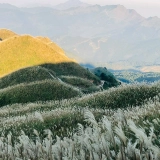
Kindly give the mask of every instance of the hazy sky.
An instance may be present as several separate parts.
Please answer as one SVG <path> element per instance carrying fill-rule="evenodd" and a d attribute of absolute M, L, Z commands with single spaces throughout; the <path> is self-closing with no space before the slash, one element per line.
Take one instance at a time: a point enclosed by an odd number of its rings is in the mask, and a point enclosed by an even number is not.
<path fill-rule="evenodd" d="M 147 17 L 154 16 L 158 16 L 160 19 L 160 0 L 82 0 L 80 1 L 85 2 L 91 4 L 109 5 L 114 4 L 121 4 L 128 8 L 129 9 L 134 9 L 143 16 Z M 60 3 L 66 2 L 68 0 L 0 0 L 0 3 L 9 3 L 18 6 L 26 6 L 32 4 L 40 4 L 38 5 L 49 4 L 56 5 Z"/>

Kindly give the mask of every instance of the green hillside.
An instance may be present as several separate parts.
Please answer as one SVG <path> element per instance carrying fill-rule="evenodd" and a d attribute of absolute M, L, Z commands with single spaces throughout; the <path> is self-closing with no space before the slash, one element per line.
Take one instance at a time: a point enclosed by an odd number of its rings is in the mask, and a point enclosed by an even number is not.
<path fill-rule="evenodd" d="M 100 87 L 96 86 L 95 84 L 91 82 L 92 81 L 84 78 L 73 76 L 60 76 L 61 80 L 66 83 L 76 87 L 80 88 L 82 92 L 87 94 L 88 93 L 96 92 L 100 90 Z"/>
<path fill-rule="evenodd" d="M 21 83 L 26 83 L 48 79 L 58 79 L 68 84 L 72 85 L 81 89 L 85 91 L 83 92 L 89 92 L 89 90 L 91 90 L 90 92 L 97 91 L 100 89 L 96 87 L 96 86 L 100 84 L 100 79 L 89 71 L 80 66 L 79 64 L 75 63 L 62 63 L 58 64 L 46 64 L 39 66 L 28 67 L 14 72 L 0 79 L 0 89 L 5 88 L 9 86 L 17 85 Z"/>
<path fill-rule="evenodd" d="M 54 71 L 55 72 L 57 76 L 62 76 L 60 75 L 67 76 L 75 76 L 87 79 L 94 83 L 95 84 L 100 84 L 100 79 L 89 71 L 82 67 L 78 64 L 74 62 L 63 62 L 65 63 L 51 64 L 45 64 L 41 65 L 41 66 Z"/>
<path fill-rule="evenodd" d="M 6 76 L 0 79 L 0 89 L 15 85 L 17 85 L 21 83 L 27 83 L 31 82 L 44 80 L 47 79 L 56 79 L 55 77 L 55 73 L 53 71 L 49 71 L 49 70 L 39 66 L 33 66 L 35 67 L 30 67 L 22 69 L 21 69 Z"/>
<path fill-rule="evenodd" d="M 29 67 L 16 71 L 0 79 L 0 106 L 2 106 L 15 103 L 25 103 L 39 101 L 66 99 L 77 96 L 81 95 L 83 93 L 90 93 L 95 92 L 100 90 L 101 89 L 97 86 L 100 82 L 101 81 L 97 77 L 87 70 L 83 68 L 79 65 L 75 63 L 63 63 L 59 64 L 47 64 L 39 66 Z M 71 75 L 75 75 L 74 77 Z M 63 76 L 66 75 L 68 76 Z M 72 93 L 73 90 L 73 95 Z"/>
<path fill-rule="evenodd" d="M 160 88 L 159 83 L 157 84 L 152 85 L 140 84 L 136 84 L 121 86 L 117 88 L 112 88 L 108 90 L 101 92 L 95 93 L 82 98 L 77 101 L 76 104 L 83 107 L 88 106 L 92 108 L 96 108 L 111 109 L 125 108 L 134 106 L 138 106 L 144 104 L 151 99 L 152 99 L 157 96 L 159 96 L 160 90 Z"/>
<path fill-rule="evenodd" d="M 78 96 L 82 95 L 81 94 L 81 92 L 77 89 L 60 82 L 57 80 L 44 80 L 42 81 L 37 81 L 26 84 L 21 84 L 13 86 L 3 89 L 0 90 L 0 106 L 17 103 L 25 103 L 39 101 L 55 100 L 59 100 L 66 99 Z"/>

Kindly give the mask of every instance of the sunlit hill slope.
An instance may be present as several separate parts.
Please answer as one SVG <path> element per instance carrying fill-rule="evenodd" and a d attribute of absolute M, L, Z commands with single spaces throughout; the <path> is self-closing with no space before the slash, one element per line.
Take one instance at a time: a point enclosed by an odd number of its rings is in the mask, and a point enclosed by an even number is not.
<path fill-rule="evenodd" d="M 18 36 L 17 34 L 9 30 L 5 29 L 0 29 L 0 39 L 3 40 L 4 40 L 17 35 Z"/>
<path fill-rule="evenodd" d="M 54 63 L 69 62 L 73 62 L 73 60 L 69 59 L 65 54 L 62 49 L 48 39 L 43 38 L 37 37 L 33 37 L 29 35 L 17 35 L 12 32 L 8 30 L 0 30 L 0 37 L 3 41 L 0 41 L 0 65 L 1 63 L 0 70 L 0 77 L 4 77 L 3 76 L 13 72 L 21 68 L 30 67 L 28 66 L 33 66 L 46 63 Z"/>

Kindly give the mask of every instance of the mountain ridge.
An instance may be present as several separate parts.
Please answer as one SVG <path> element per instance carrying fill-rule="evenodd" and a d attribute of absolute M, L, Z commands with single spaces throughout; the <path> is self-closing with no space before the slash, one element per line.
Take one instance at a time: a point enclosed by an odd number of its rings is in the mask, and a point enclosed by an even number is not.
<path fill-rule="evenodd" d="M 19 36 L 17 34 L 10 30 L 6 29 L 0 29 L 0 37 L 1 41 L 5 40 L 14 36 Z"/>
<path fill-rule="evenodd" d="M 140 65 L 144 63 L 156 65 L 158 59 L 160 59 L 158 54 L 160 50 L 159 42 L 160 38 L 160 20 L 158 17 L 146 18 L 143 17 L 135 11 L 127 9 L 121 5 L 110 5 L 106 6 L 94 5 L 86 7 L 71 8 L 66 10 L 58 10 L 51 8 L 44 7 L 30 8 L 19 8 L 16 10 L 9 10 L 10 15 L 6 10 L 0 10 L 0 18 L 5 17 L 5 21 L 1 22 L 2 27 L 6 27 L 11 29 L 20 34 L 26 33 L 35 36 L 41 35 L 44 37 L 48 37 L 59 45 L 65 50 L 67 55 L 75 59 L 75 58 L 81 63 L 100 63 L 102 64 L 110 62 L 117 62 L 122 61 L 138 63 Z M 143 59 L 143 62 L 140 62 L 140 59 Z"/>
<path fill-rule="evenodd" d="M 44 43 L 42 39 L 36 38 L 29 35 L 20 35 L 16 36 L 13 36 L 1 41 L 0 44 L 0 61 L 1 65 L 0 70 L 0 77 L 2 77 L 6 75 L 22 68 L 38 65 L 46 63 L 54 63 L 69 62 L 73 62 L 73 60 L 68 58 L 65 54 L 64 52 L 62 55 L 63 50 L 59 48 L 60 47 L 55 44 L 54 43 L 52 47 L 46 43 Z"/>
<path fill-rule="evenodd" d="M 53 8 L 60 10 L 66 10 L 70 8 L 84 7 L 91 6 L 89 4 L 81 2 L 80 0 L 69 0 L 64 3 L 58 4 L 60 5 L 53 6 Z"/>

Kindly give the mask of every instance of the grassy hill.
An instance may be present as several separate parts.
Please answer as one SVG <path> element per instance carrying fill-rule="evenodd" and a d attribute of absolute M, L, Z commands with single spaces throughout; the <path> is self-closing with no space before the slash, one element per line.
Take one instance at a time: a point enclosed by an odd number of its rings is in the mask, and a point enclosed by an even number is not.
<path fill-rule="evenodd" d="M 87 160 L 88 158 L 93 156 L 87 152 L 89 151 L 96 155 L 95 157 L 99 156 L 97 159 L 101 156 L 116 159 L 115 154 L 109 154 L 114 151 L 117 155 L 121 155 L 122 146 L 125 151 L 123 156 L 127 157 L 129 159 L 136 159 L 132 153 L 136 154 L 138 150 L 138 157 L 143 157 L 152 151 L 153 156 L 158 160 L 160 142 L 159 137 L 160 113 L 158 112 L 160 104 L 159 91 L 160 93 L 159 84 L 148 85 L 144 85 L 129 85 L 123 86 L 87 96 L 85 95 L 81 98 L 73 98 L 66 100 L 44 102 L 23 104 L 14 104 L 0 108 L 0 127 L 2 128 L 0 131 L 3 135 L 2 144 L 8 145 L 9 142 L 12 148 L 13 153 L 18 152 L 18 154 L 11 154 L 12 152 L 7 152 L 6 148 L 2 146 L 6 152 L 4 154 L 0 153 L 4 160 L 8 156 L 22 158 L 35 157 L 37 154 L 38 159 L 42 158 L 51 159 L 58 159 L 57 152 L 57 146 L 61 154 L 62 152 L 61 159 L 67 154 L 67 158 L 74 159 L 69 153 L 75 153 L 78 160 L 80 160 L 84 154 L 87 156 L 82 159 Z M 34 83 L 30 83 L 27 91 L 31 90 L 35 93 L 32 89 Z M 18 93 L 14 92 L 15 87 L 13 87 L 12 94 L 10 97 L 14 97 L 13 95 Z M 106 154 L 106 150 L 101 147 L 105 146 L 106 144 L 108 153 Z M 52 144 L 48 149 L 45 144 Z M 4 95 L 9 89 L 4 89 Z M 53 154 L 51 156 L 47 154 L 49 151 Z M 22 154 L 21 150 L 25 151 L 26 154 Z M 133 100 L 137 103 L 129 103 Z M 103 104 L 107 103 L 107 104 L 103 109 Z M 30 151 L 31 147 L 35 153 Z M 42 146 L 47 150 L 42 150 Z M 98 150 L 94 150 L 95 145 Z M 135 150 L 130 150 L 131 146 Z M 28 146 L 23 147 L 24 143 Z M 12 141 L 8 142 L 10 137 Z M 88 103 L 84 104 L 87 99 Z M 78 103 L 80 100 L 83 104 Z M 30 153 L 26 153 L 29 149 Z M 90 108 L 87 107 L 89 103 Z M 90 110 L 94 113 L 92 114 L 89 110 Z M 84 150 L 82 146 L 85 146 Z M 41 87 L 46 85 L 43 84 Z"/>
<path fill-rule="evenodd" d="M 46 37 L 33 37 L 29 35 L 18 35 L 8 30 L 0 30 L 0 35 L 2 40 L 0 43 L 0 106 L 8 105 L 15 103 L 23 103 L 39 101 L 53 100 L 66 99 L 81 95 L 83 93 L 89 93 L 99 91 L 100 79 L 93 74 L 89 71 L 85 69 L 71 59 L 67 57 L 62 49 L 48 38 Z"/>
<path fill-rule="evenodd" d="M 14 36 L 19 36 L 17 34 L 9 30 L 5 29 L 0 29 L 0 39 L 3 40 L 10 38 Z"/>
<path fill-rule="evenodd" d="M 0 106 L 17 103 L 23 103 L 39 101 L 55 100 L 59 100 L 66 99 L 78 96 L 82 95 L 81 94 L 81 92 L 75 88 L 59 81 L 57 80 L 45 80 L 41 81 L 37 81 L 26 84 L 21 83 L 21 84 L 16 85 L 6 88 L 0 90 Z"/>
<path fill-rule="evenodd" d="M 54 49 L 56 48 L 56 51 L 61 54 L 64 55 L 65 55 L 64 52 L 64 50 L 57 45 L 57 44 L 53 42 L 47 37 L 37 36 L 39 37 L 35 37 L 38 39 L 42 41 Z"/>
<path fill-rule="evenodd" d="M 51 100 L 71 98 L 71 97 L 78 96 L 83 93 L 89 93 L 94 92 L 99 90 L 100 79 L 93 74 L 89 71 L 85 69 L 71 59 L 67 57 L 62 49 L 48 38 L 46 37 L 33 37 L 29 35 L 18 35 L 9 30 L 1 29 L 0 33 L 2 41 L 0 43 L 0 93 L 0 105 L 2 106 L 15 103 L 25 103 L 30 102 Z"/>
<path fill-rule="evenodd" d="M 90 93 L 95 92 L 100 90 L 100 87 L 96 86 L 95 84 L 91 82 L 92 81 L 84 78 L 73 76 L 60 76 L 61 80 L 66 83 L 76 87 L 80 88 L 83 93 Z"/>
<path fill-rule="evenodd" d="M 52 64 L 45 64 L 41 65 L 41 66 L 51 70 L 55 72 L 56 72 L 57 77 L 58 76 L 74 76 L 84 78 L 90 80 L 90 82 L 96 84 L 100 84 L 100 79 L 96 76 L 93 74 L 88 70 L 82 67 L 78 64 L 74 62 L 68 63 L 62 62 L 64 63 Z"/>
<path fill-rule="evenodd" d="M 23 83 L 25 84 L 36 81 L 40 81 L 44 80 L 49 79 L 53 80 L 58 79 L 61 81 L 62 81 L 67 84 L 77 87 L 83 92 L 85 93 L 89 93 L 94 92 L 99 90 L 99 86 L 98 88 L 97 85 L 100 84 L 100 80 L 94 75 L 90 72 L 82 67 L 78 64 L 74 63 L 61 63 L 59 64 L 46 64 L 39 66 L 28 67 L 23 69 L 21 69 L 5 76 L 0 79 L 0 89 L 7 88 L 7 87 L 17 85 Z"/>
<path fill-rule="evenodd" d="M 36 81 L 39 81 L 47 79 L 56 79 L 55 77 L 55 73 L 53 71 L 49 71 L 49 70 L 43 67 L 39 66 L 35 66 L 33 67 L 29 67 L 22 69 L 21 69 L 10 74 L 6 76 L 1 78 L 0 81 L 0 89 L 6 88 L 10 86 L 17 85 L 21 83 L 28 83 Z"/>
<path fill-rule="evenodd" d="M 125 108 L 135 106 L 139 106 L 146 103 L 146 101 L 152 100 L 154 97 L 159 96 L 160 90 L 159 83 L 150 85 L 142 84 L 136 84 L 121 86 L 117 88 L 112 88 L 103 92 L 99 92 L 89 95 L 78 100 L 76 103 L 77 105 L 85 107 L 85 106 L 89 106 L 92 108 L 99 108 L 108 109 L 112 109 Z"/>
<path fill-rule="evenodd" d="M 62 54 L 62 50 L 60 53 L 59 50 L 60 51 L 59 47 L 55 45 L 54 47 L 52 46 L 53 47 L 50 46 L 38 39 L 28 35 L 24 35 L 22 36 L 18 36 L 12 37 L 4 41 L 0 42 L 0 65 L 1 63 L 0 70 L 0 77 L 4 77 L 3 76 L 13 72 L 14 71 L 31 66 L 33 66 L 46 63 L 55 63 L 68 62 L 72 62 L 74 61 L 70 59 L 64 54 Z"/>

